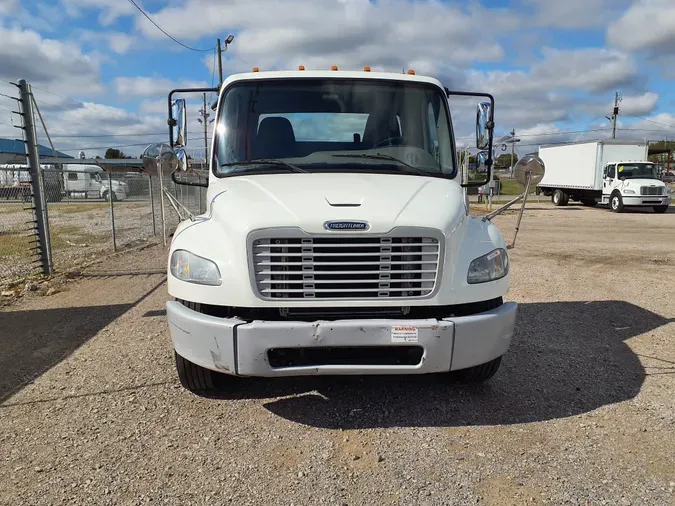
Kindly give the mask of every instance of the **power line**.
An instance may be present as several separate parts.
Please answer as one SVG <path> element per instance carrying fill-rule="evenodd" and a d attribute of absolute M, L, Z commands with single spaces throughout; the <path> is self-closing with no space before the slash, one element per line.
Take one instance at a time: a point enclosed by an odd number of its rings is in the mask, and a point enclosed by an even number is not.
<path fill-rule="evenodd" d="M 187 45 L 177 39 L 171 35 L 167 32 L 152 19 L 134 0 L 129 0 L 129 2 L 133 4 L 148 20 L 164 34 L 175 42 L 184 47 L 190 50 L 198 52 L 207 52 L 212 50 L 212 48 L 204 49 L 194 48 Z"/>
<path fill-rule="evenodd" d="M 658 122 L 644 117 L 638 116 L 632 116 L 636 118 L 637 118 L 659 125 L 675 129 L 675 126 L 663 123 Z"/>

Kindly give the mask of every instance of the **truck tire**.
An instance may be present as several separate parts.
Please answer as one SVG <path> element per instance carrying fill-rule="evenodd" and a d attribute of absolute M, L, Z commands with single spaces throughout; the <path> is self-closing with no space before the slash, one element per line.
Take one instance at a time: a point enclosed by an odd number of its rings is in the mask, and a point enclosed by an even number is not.
<path fill-rule="evenodd" d="M 213 390 L 214 386 L 214 381 L 216 373 L 208 369 L 206 369 L 191 362 L 179 355 L 174 350 L 176 368 L 181 385 L 188 390 L 192 392 L 201 392 Z"/>
<path fill-rule="evenodd" d="M 621 194 L 618 192 L 614 192 L 610 197 L 610 207 L 613 212 L 620 213 L 624 210 L 624 206 Z"/>
<path fill-rule="evenodd" d="M 566 206 L 569 200 L 569 198 L 567 194 L 561 190 L 559 189 L 555 189 L 552 195 L 552 201 L 555 206 Z"/>
<path fill-rule="evenodd" d="M 111 194 L 112 196 L 112 201 L 117 203 L 118 199 L 114 191 L 111 192 L 105 191 L 103 195 L 103 198 L 107 201 L 109 201 L 110 197 Z"/>
<path fill-rule="evenodd" d="M 456 371 L 452 371 L 455 373 L 455 377 L 461 382 L 466 383 L 478 383 L 486 381 L 493 377 L 499 369 L 502 357 L 501 356 L 486 363 L 477 365 L 469 368 Z"/>
<path fill-rule="evenodd" d="M 666 213 L 668 209 L 669 206 L 667 205 L 662 205 L 658 206 L 654 206 L 653 208 L 655 213 L 660 213 L 658 214 Z"/>

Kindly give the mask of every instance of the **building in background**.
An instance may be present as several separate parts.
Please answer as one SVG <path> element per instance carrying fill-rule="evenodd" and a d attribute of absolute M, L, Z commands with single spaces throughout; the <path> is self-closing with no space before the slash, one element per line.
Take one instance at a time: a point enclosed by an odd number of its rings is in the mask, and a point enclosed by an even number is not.
<path fill-rule="evenodd" d="M 28 164 L 27 160 L 23 140 L 0 138 L 0 164 Z M 39 156 L 53 157 L 53 153 L 50 147 L 38 145 L 38 150 Z M 56 153 L 59 158 L 73 158 L 72 156 L 58 151 Z"/>

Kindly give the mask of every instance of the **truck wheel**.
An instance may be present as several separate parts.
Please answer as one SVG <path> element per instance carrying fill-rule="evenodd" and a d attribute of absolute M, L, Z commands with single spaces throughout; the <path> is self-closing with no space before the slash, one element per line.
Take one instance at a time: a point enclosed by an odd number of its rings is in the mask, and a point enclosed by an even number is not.
<path fill-rule="evenodd" d="M 561 190 L 557 189 L 553 192 L 552 197 L 552 201 L 555 206 L 563 206 L 567 205 L 569 199 L 566 193 Z"/>
<path fill-rule="evenodd" d="M 496 374 L 501 362 L 502 357 L 501 356 L 491 361 L 465 369 L 455 371 L 457 379 L 458 379 L 462 382 L 469 383 L 474 383 L 486 381 Z"/>
<path fill-rule="evenodd" d="M 653 208 L 655 213 L 660 213 L 658 214 L 666 213 L 668 209 L 669 206 L 667 205 L 662 205 L 658 206 L 654 206 Z"/>
<path fill-rule="evenodd" d="M 623 211 L 624 207 L 624 206 L 621 194 L 617 192 L 616 192 L 611 195 L 610 200 L 610 206 L 613 212 L 619 213 Z"/>
<path fill-rule="evenodd" d="M 103 195 L 103 198 L 107 201 L 111 200 L 110 199 L 110 195 L 112 195 L 112 201 L 117 203 L 118 199 L 114 191 L 112 192 L 105 191 Z"/>
<path fill-rule="evenodd" d="M 215 372 L 197 365 L 185 359 L 174 351 L 176 367 L 179 379 L 182 386 L 188 390 L 196 392 L 212 390 L 214 386 Z"/>

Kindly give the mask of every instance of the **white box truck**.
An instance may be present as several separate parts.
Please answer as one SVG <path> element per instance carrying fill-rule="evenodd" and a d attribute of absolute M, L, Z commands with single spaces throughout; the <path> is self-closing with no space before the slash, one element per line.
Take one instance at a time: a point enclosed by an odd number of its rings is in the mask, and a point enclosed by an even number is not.
<path fill-rule="evenodd" d="M 180 384 L 191 391 L 209 389 L 218 378 L 261 376 L 456 373 L 470 380 L 483 381 L 494 375 L 511 343 L 516 320 L 517 303 L 504 300 L 510 283 L 509 260 L 503 235 L 491 221 L 470 215 L 469 199 L 462 186 L 481 186 L 490 178 L 494 101 L 489 94 L 450 91 L 434 78 L 406 74 L 363 71 L 293 71 L 252 72 L 228 76 L 220 88 L 173 90 L 169 95 L 170 144 L 150 145 L 143 156 L 148 172 L 171 173 L 175 183 L 206 186 L 206 213 L 180 222 L 169 246 L 167 317 Z M 208 183 L 189 182 L 174 171 L 185 157 L 184 149 L 172 150 L 187 143 L 185 99 L 171 99 L 175 92 L 215 92 L 218 96 L 209 162 Z M 487 168 L 478 181 L 461 183 L 448 100 L 449 96 L 488 97 L 477 108 L 477 145 Z"/>
<path fill-rule="evenodd" d="M 543 146 L 539 147 L 539 155 L 546 167 L 546 173 L 537 187 L 537 194 L 541 193 L 552 198 L 552 202 L 557 206 L 566 206 L 570 200 L 578 201 L 587 206 L 594 206 L 598 203 L 608 205 L 615 212 L 620 212 L 628 206 L 652 207 L 656 213 L 666 213 L 671 201 L 667 185 L 659 179 L 656 165 L 648 161 L 648 146 L 646 142 L 630 142 L 611 140 L 602 140 Z"/>

